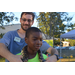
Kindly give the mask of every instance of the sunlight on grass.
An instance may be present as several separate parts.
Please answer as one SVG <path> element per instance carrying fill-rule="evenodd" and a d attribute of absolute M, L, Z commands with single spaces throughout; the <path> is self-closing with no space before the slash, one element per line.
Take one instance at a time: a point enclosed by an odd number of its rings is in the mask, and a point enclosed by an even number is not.
<path fill-rule="evenodd" d="M 5 58 L 0 58 L 0 62 L 5 62 Z"/>
<path fill-rule="evenodd" d="M 64 58 L 59 60 L 56 62 L 61 62 L 59 61 L 64 62 L 75 62 L 75 58 L 70 59 Z"/>
<path fill-rule="evenodd" d="M 43 40 L 46 41 L 52 48 L 53 46 L 53 40 Z"/>

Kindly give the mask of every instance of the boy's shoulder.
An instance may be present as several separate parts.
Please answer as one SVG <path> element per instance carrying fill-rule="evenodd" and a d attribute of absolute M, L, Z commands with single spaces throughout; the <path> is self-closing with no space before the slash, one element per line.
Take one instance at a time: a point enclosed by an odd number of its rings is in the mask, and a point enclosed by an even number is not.
<path fill-rule="evenodd" d="M 43 53 L 43 58 L 46 59 L 48 58 L 48 56 L 44 54 Z"/>
<path fill-rule="evenodd" d="M 46 56 L 48 55 L 42 54 L 44 59 L 45 59 L 49 58 Z M 19 55 L 21 55 L 21 53 L 16 54 Z M 36 57 L 38 54 L 37 52 Z"/>

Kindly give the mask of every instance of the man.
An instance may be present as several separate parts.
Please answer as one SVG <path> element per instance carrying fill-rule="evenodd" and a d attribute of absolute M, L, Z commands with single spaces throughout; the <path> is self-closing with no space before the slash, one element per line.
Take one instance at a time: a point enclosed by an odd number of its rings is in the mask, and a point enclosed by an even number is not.
<path fill-rule="evenodd" d="M 22 12 L 20 20 L 21 26 L 21 28 L 17 30 L 13 31 L 11 31 L 5 34 L 1 40 L 0 43 L 0 55 L 4 57 L 5 59 L 6 57 L 6 61 L 15 62 L 22 62 L 22 59 L 21 61 L 22 57 L 21 55 L 15 55 L 19 53 L 20 53 L 23 47 L 27 45 L 24 41 L 26 30 L 32 26 L 34 22 L 34 19 L 35 15 L 31 12 Z M 51 62 L 56 61 L 57 61 L 58 55 L 58 51 L 55 49 L 51 47 L 44 41 L 43 40 L 43 44 L 41 48 L 40 49 L 41 51 L 45 51 L 51 54 L 51 56 L 47 59 L 47 63 L 49 61 L 53 61 Z"/>

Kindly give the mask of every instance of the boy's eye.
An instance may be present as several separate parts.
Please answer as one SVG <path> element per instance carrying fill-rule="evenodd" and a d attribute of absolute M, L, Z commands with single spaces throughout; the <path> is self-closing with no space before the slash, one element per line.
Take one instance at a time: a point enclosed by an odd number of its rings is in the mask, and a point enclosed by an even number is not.
<path fill-rule="evenodd" d="M 39 40 L 42 41 L 42 39 Z"/>

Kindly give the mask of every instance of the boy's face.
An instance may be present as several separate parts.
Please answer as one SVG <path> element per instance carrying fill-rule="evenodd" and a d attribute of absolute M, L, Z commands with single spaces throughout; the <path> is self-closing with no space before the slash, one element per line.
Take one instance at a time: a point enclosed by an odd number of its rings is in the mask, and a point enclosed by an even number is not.
<path fill-rule="evenodd" d="M 28 38 L 25 38 L 25 41 L 28 45 L 28 51 L 32 51 L 31 50 L 34 52 L 37 52 L 40 48 L 42 45 L 42 33 L 40 32 L 32 32 L 32 34 L 30 34 Z"/>

